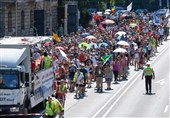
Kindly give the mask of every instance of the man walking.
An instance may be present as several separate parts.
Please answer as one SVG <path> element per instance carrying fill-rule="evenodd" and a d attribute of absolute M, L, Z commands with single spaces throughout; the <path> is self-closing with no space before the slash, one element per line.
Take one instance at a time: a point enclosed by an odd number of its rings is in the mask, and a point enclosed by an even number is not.
<path fill-rule="evenodd" d="M 150 63 L 148 61 L 147 66 L 144 70 L 143 72 L 142 79 L 143 81 L 143 76 L 145 76 L 145 84 L 146 90 L 146 94 L 148 94 L 148 91 L 150 95 L 151 93 L 151 91 L 152 87 L 151 89 L 152 85 L 151 87 L 152 81 L 152 79 L 155 79 L 155 76 L 153 68 L 150 67 Z M 148 89 L 149 87 L 149 91 Z"/>

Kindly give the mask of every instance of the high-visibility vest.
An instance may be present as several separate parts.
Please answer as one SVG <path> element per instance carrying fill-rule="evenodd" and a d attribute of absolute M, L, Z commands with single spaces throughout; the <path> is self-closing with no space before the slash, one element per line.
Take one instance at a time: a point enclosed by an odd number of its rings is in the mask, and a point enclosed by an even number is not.
<path fill-rule="evenodd" d="M 44 69 L 46 69 L 50 67 L 50 58 L 51 57 L 48 56 L 44 57 L 44 62 L 45 60 L 44 65 Z"/>
<path fill-rule="evenodd" d="M 56 98 L 54 101 L 53 99 L 53 101 L 55 105 L 55 113 L 59 113 L 64 110 L 64 108 Z"/>
<path fill-rule="evenodd" d="M 49 116 L 53 116 L 55 112 L 55 102 L 51 101 L 51 102 L 50 104 L 47 100 L 46 105 L 45 114 Z"/>
<path fill-rule="evenodd" d="M 149 67 L 148 67 L 144 69 L 146 70 L 144 72 L 145 76 L 151 76 L 153 72 L 153 69 Z"/>

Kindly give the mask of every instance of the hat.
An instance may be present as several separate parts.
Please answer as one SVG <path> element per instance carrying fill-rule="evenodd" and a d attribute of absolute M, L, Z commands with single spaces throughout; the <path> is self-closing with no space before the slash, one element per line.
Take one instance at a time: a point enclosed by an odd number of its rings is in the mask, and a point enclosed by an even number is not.
<path fill-rule="evenodd" d="M 84 67 L 86 65 L 83 63 L 81 63 L 80 66 Z"/>
<path fill-rule="evenodd" d="M 78 70 L 80 70 L 79 66 L 77 69 Z"/>

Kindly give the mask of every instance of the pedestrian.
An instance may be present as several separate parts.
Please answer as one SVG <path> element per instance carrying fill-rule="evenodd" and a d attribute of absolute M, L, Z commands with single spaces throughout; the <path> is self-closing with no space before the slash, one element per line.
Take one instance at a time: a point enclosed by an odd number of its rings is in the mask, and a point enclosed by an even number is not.
<path fill-rule="evenodd" d="M 153 68 L 150 67 L 150 63 L 148 61 L 147 66 L 144 70 L 143 72 L 142 79 L 143 81 L 143 76 L 145 76 L 145 82 L 146 94 L 148 94 L 148 91 L 150 95 L 152 91 L 152 79 L 155 79 L 155 74 Z"/>
<path fill-rule="evenodd" d="M 104 71 L 105 69 L 104 73 L 105 71 L 105 78 L 107 85 L 107 89 L 105 90 L 111 90 L 111 83 L 113 79 L 113 73 L 109 62 L 108 61 L 105 65 Z"/>
<path fill-rule="evenodd" d="M 84 77 L 83 72 L 80 71 L 80 68 L 77 68 L 77 70 L 75 74 L 74 73 L 74 77 L 73 81 L 76 86 L 76 90 L 75 93 L 76 91 L 75 97 L 77 98 L 80 97 L 78 98 L 82 97 L 82 88 L 84 83 L 83 80 L 84 82 Z"/>
<path fill-rule="evenodd" d="M 47 103 L 46 101 L 45 112 L 45 117 L 49 118 L 53 118 L 57 116 L 59 113 L 60 118 L 61 118 L 62 113 L 64 110 L 64 109 L 59 102 L 59 101 L 51 96 L 49 96 L 48 99 Z"/>
<path fill-rule="evenodd" d="M 114 84 L 118 84 L 117 80 L 118 82 L 119 69 L 119 64 L 118 57 L 117 57 L 113 59 L 113 68 L 114 80 Z"/>
<path fill-rule="evenodd" d="M 97 92 L 103 92 L 103 82 L 104 70 L 103 65 L 101 61 L 99 61 L 95 69 L 96 82 Z"/>
<path fill-rule="evenodd" d="M 50 56 L 49 57 L 47 52 L 44 52 L 44 56 L 41 61 L 41 69 L 47 69 L 51 67 L 52 63 Z"/>

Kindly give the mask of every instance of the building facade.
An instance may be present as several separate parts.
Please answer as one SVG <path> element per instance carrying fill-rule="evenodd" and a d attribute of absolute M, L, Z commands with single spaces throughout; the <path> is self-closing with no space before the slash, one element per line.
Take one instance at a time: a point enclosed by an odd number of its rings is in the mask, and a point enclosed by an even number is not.
<path fill-rule="evenodd" d="M 51 35 L 52 33 L 52 31 L 57 31 L 58 24 L 57 23 L 57 14 L 58 0 L 0 0 L 0 37 L 9 36 L 31 36 L 36 35 L 40 36 L 47 35 Z"/>

